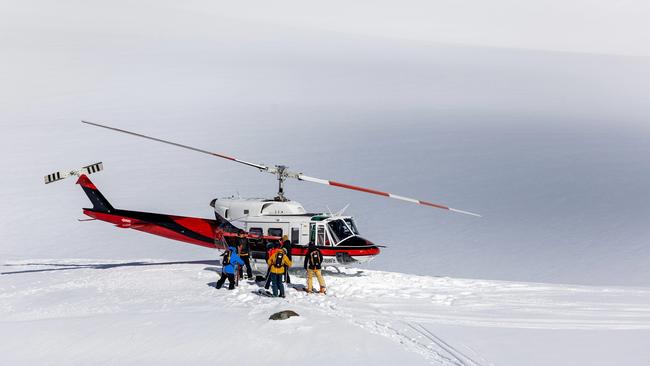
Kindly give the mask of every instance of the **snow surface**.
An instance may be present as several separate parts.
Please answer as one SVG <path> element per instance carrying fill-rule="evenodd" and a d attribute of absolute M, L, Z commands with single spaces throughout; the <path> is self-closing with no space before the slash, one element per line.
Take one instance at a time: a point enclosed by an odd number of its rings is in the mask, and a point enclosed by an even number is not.
<path fill-rule="evenodd" d="M 272 299 L 255 294 L 258 284 L 245 281 L 234 291 L 213 288 L 220 269 L 217 260 L 174 262 L 146 259 L 129 261 L 68 259 L 62 260 L 37 259 L 5 263 L 0 286 L 0 321 L 3 337 L 0 348 L 4 364 L 18 365 L 135 364 L 203 364 L 212 362 L 259 364 L 271 359 L 284 364 L 346 364 L 529 365 L 569 364 L 610 365 L 614 364 L 647 365 L 650 359 L 646 344 L 650 331 L 650 289 L 576 286 L 430 277 L 350 268 L 341 272 L 325 271 L 329 295 L 311 295 L 288 287 L 286 299 Z M 296 311 L 300 316 L 283 321 L 267 320 L 272 313 L 288 309 Z M 305 286 L 303 271 L 293 271 L 292 279 L 297 289 Z"/>
<path fill-rule="evenodd" d="M 650 263 L 650 70 L 646 2 L 565 1 L 536 5 L 505 0 L 490 2 L 411 2 L 396 9 L 387 2 L 345 4 L 345 12 L 334 2 L 315 10 L 296 3 L 259 3 L 257 8 L 214 1 L 161 2 L 27 1 L 0 3 L 0 191 L 0 364 L 168 364 L 231 361 L 245 357 L 261 364 L 272 351 L 289 364 L 491 364 L 502 365 L 649 364 L 647 346 Z M 366 267 L 327 274 L 330 296 L 309 298 L 295 291 L 283 302 L 255 297 L 248 283 L 232 293 L 212 289 L 214 252 L 97 222 L 77 223 L 88 200 L 71 180 L 45 186 L 41 178 L 48 173 L 103 161 L 106 171 L 91 177 L 115 207 L 212 218 L 208 202 L 219 195 L 273 196 L 274 178 L 231 163 L 81 125 L 79 119 L 93 120 L 262 163 L 285 164 L 308 175 L 376 188 L 484 214 L 478 219 L 305 183 L 288 182 L 287 194 L 312 210 L 337 210 L 349 203 L 364 236 L 388 248 Z M 267 322 L 269 314 L 289 307 L 302 315 L 283 322 Z"/>

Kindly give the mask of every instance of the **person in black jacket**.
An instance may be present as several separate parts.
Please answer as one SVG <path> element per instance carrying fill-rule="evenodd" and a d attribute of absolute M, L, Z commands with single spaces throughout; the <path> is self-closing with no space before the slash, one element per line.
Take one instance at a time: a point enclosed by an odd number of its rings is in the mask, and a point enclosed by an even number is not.
<path fill-rule="evenodd" d="M 291 251 L 292 247 L 291 243 L 286 235 L 283 236 L 282 248 L 286 253 L 289 260 L 292 260 L 292 256 Z M 285 275 L 285 282 L 290 285 L 290 277 L 288 268 L 286 268 Z"/>
<path fill-rule="evenodd" d="M 307 293 L 312 293 L 313 276 L 316 275 L 320 288 L 319 293 L 324 294 L 326 293 L 326 287 L 325 282 L 321 273 L 321 267 L 323 259 L 322 252 L 314 245 L 316 244 L 310 242 L 307 253 L 304 260 L 304 267 L 307 272 Z"/>
<path fill-rule="evenodd" d="M 247 278 L 250 279 L 252 278 L 252 269 L 250 263 L 250 248 L 249 243 L 247 238 L 243 234 L 238 237 L 239 243 L 238 242 L 239 249 L 239 257 L 243 260 L 245 267 L 246 265 L 246 270 Z M 239 266 L 239 277 L 243 279 L 243 266 Z"/>

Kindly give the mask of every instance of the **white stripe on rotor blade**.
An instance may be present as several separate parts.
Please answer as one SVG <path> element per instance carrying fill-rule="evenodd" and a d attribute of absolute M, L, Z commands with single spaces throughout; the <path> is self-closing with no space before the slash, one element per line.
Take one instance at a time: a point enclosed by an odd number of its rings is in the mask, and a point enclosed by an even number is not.
<path fill-rule="evenodd" d="M 253 163 L 238 159 L 234 158 L 232 160 L 236 162 L 250 166 L 255 167 L 261 170 L 268 171 L 269 169 L 268 167 L 260 164 Z"/>
<path fill-rule="evenodd" d="M 327 180 L 316 178 L 304 175 L 299 175 L 299 179 L 311 182 L 318 183 L 326 185 L 330 185 L 330 182 Z"/>
<path fill-rule="evenodd" d="M 457 209 L 451 208 L 449 208 L 449 210 L 455 212 L 470 215 L 478 217 L 483 217 L 479 214 L 478 214 L 470 212 Z"/>
<path fill-rule="evenodd" d="M 397 195 L 389 193 L 389 197 L 392 198 L 418 204 L 420 203 L 420 201 L 415 199 L 410 198 Z"/>

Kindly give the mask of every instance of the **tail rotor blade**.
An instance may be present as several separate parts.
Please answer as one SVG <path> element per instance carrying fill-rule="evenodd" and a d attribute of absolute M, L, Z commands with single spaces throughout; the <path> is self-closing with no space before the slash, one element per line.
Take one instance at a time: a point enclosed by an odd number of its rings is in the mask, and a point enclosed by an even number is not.
<path fill-rule="evenodd" d="M 44 176 L 44 180 L 45 184 L 49 184 L 54 182 L 59 181 L 71 176 L 80 176 L 82 173 L 87 175 L 98 172 L 103 170 L 103 162 L 99 162 L 94 164 L 88 165 L 76 170 L 68 171 L 60 171 L 53 173 Z"/>
<path fill-rule="evenodd" d="M 80 171 L 84 174 L 90 174 L 98 172 L 103 170 L 103 163 L 101 162 L 93 164 L 83 167 Z"/>
<path fill-rule="evenodd" d="M 60 171 L 58 172 L 52 173 L 45 176 L 44 177 L 44 182 L 45 184 L 49 184 L 66 178 L 70 175 L 69 172 Z"/>

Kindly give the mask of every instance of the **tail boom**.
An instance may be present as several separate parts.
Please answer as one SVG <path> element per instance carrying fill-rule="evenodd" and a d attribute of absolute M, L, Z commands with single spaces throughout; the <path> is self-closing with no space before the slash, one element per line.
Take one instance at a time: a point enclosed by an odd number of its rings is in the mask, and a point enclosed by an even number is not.
<path fill-rule="evenodd" d="M 217 243 L 215 244 L 215 234 L 217 230 L 217 224 L 215 220 L 200 218 L 186 217 L 152 213 L 135 211 L 119 210 L 114 210 L 111 212 L 106 212 L 85 208 L 83 210 L 84 214 L 95 219 L 111 223 L 120 228 L 128 228 L 171 239 L 210 248 L 222 247 Z"/>
<path fill-rule="evenodd" d="M 179 241 L 211 248 L 221 247 L 220 240 L 216 240 L 216 232 L 220 230 L 219 223 L 215 220 L 200 218 L 177 216 L 164 214 L 115 209 L 94 184 L 85 174 L 81 174 L 77 182 L 92 203 L 93 208 L 83 208 L 83 213 L 92 218 L 110 223 L 120 228 L 128 228 Z"/>

